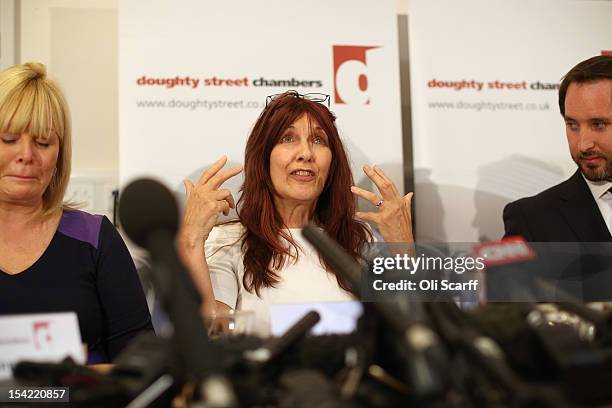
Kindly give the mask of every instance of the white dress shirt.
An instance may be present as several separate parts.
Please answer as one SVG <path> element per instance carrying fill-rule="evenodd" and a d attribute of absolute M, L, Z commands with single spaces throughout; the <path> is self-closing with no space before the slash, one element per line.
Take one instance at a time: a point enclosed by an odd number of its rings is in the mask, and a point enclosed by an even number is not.
<path fill-rule="evenodd" d="M 612 182 L 608 181 L 602 181 L 598 182 L 592 181 L 585 179 L 606 224 L 608 229 L 612 233 L 612 192 L 607 191 L 612 187 Z"/>

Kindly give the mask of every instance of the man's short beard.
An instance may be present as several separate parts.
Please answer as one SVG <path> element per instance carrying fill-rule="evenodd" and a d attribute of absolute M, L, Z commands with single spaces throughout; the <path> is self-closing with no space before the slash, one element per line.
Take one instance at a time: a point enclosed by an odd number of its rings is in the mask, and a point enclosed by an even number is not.
<path fill-rule="evenodd" d="M 582 160 L 586 159 L 595 155 L 595 154 L 588 154 L 580 153 L 577 160 L 575 157 L 574 160 L 579 167 L 582 173 L 586 179 L 597 182 L 600 181 L 612 181 L 612 166 L 610 160 L 605 156 L 601 154 L 597 154 L 605 160 L 605 165 L 601 169 L 595 168 L 591 168 L 586 164 Z"/>

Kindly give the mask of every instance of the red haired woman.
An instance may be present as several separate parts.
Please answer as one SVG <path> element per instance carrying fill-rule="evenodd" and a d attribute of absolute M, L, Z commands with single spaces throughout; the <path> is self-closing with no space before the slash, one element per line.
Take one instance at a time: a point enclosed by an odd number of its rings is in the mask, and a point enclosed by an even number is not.
<path fill-rule="evenodd" d="M 280 303 L 350 300 L 345 282 L 325 263 L 302 237 L 299 230 L 309 222 L 313 222 L 334 238 L 358 261 L 372 237 L 366 224 L 355 217 L 376 223 L 384 240 L 388 242 L 413 242 L 410 213 L 411 193 L 402 197 L 391 180 L 377 167 L 364 166 L 364 171 L 379 190 L 378 194 L 355 187 L 348 159 L 335 124 L 335 116 L 323 105 L 291 90 L 273 99 L 260 115 L 248 139 L 245 152 L 244 181 L 237 206 L 238 220 L 215 226 L 219 213 L 228 213 L 235 205 L 231 192 L 221 188 L 222 183 L 242 171 L 242 165 L 221 172 L 226 162 L 225 156 L 203 173 L 196 185 L 186 180 L 187 203 L 179 241 L 179 248 L 205 298 L 204 310 L 251 310 L 255 312 L 257 334 L 267 334 L 269 329 L 269 303 Z M 356 194 L 376 204 L 377 212 L 356 212 Z"/>

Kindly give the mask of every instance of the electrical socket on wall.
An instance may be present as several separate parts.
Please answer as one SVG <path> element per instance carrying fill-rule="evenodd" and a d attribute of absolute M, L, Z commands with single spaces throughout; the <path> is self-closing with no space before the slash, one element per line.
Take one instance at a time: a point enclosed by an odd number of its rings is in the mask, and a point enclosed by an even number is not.
<path fill-rule="evenodd" d="M 97 170 L 92 170 L 88 171 L 81 171 L 72 175 L 63 201 L 71 203 L 81 210 L 96 214 L 105 214 L 112 222 L 114 200 L 112 192 L 117 189 L 118 181 L 118 176 L 115 171 Z"/>
<path fill-rule="evenodd" d="M 68 202 L 76 205 L 77 207 L 89 210 L 93 209 L 94 205 L 95 192 L 95 188 L 93 183 L 80 181 L 72 183 L 72 180 L 67 189 L 64 200 Z"/>

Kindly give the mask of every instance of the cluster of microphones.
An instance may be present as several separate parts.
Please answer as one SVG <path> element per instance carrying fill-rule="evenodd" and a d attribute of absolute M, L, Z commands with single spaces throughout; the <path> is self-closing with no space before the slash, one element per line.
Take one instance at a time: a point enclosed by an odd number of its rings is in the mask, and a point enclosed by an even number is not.
<path fill-rule="evenodd" d="M 541 268 L 534 250 L 519 262 L 504 262 L 501 255 L 486 273 L 488 296 L 520 298 L 521 302 L 490 303 L 469 311 L 460 308 L 453 299 L 419 299 L 419 293 L 378 302 L 363 302 L 363 312 L 353 333 L 313 336 L 308 333 L 321 317 L 315 312 L 309 312 L 279 337 L 261 338 L 246 335 L 211 339 L 200 314 L 201 297 L 176 252 L 174 242 L 179 222 L 179 209 L 173 194 L 157 181 L 142 179 L 133 182 L 124 189 L 119 202 L 119 217 L 126 234 L 137 244 L 148 250 L 152 263 L 152 282 L 173 327 L 173 333 L 167 337 L 145 334 L 135 340 L 117 358 L 110 373 L 102 374 L 68 361 L 58 364 L 20 362 L 14 369 L 15 378 L 21 382 L 70 387 L 71 404 L 87 406 L 172 406 L 179 398 L 187 406 L 226 408 L 237 407 L 473 407 L 554 407 L 596 405 L 612 401 L 612 316 L 607 312 L 587 307 L 573 292 L 546 279 L 533 279 L 532 270 Z M 365 265 L 357 263 L 321 229 L 308 225 L 302 233 L 332 268 L 344 278 L 359 299 Z M 504 249 L 529 248 L 526 243 L 513 241 L 485 247 L 493 255 L 503 253 Z M 543 298 L 555 300 L 543 306 L 539 300 Z"/>

